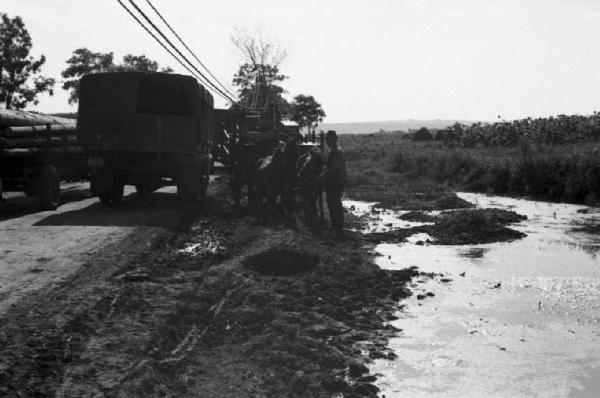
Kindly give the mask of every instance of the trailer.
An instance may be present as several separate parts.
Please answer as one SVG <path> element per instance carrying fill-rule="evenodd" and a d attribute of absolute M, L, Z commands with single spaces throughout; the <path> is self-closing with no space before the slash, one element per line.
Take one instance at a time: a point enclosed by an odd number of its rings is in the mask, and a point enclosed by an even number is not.
<path fill-rule="evenodd" d="M 209 179 L 214 123 L 213 96 L 191 76 L 163 73 L 120 72 L 95 74 L 84 76 L 81 81 L 77 131 L 79 139 L 86 151 L 87 165 L 90 169 L 92 193 L 98 196 L 102 204 L 118 203 L 122 200 L 124 185 L 134 185 L 138 193 L 146 194 L 166 185 L 176 185 L 179 196 L 186 200 L 201 200 L 205 195 Z"/>
<path fill-rule="evenodd" d="M 0 199 L 3 191 L 22 191 L 28 196 L 37 196 L 42 210 L 53 210 L 57 208 L 60 202 L 60 180 L 79 180 L 85 178 L 87 174 L 84 163 L 83 149 L 79 144 L 76 133 L 76 121 L 71 119 L 50 116 L 20 111 L 0 109 Z"/>

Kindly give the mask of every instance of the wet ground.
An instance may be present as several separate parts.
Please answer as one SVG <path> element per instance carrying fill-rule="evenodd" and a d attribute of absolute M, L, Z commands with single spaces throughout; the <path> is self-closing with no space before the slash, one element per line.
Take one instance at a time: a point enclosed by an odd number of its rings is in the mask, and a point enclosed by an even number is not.
<path fill-rule="evenodd" d="M 386 343 L 397 331 L 386 322 L 393 318 L 399 302 L 411 294 L 407 286 L 417 273 L 411 269 L 388 271 L 377 268 L 360 232 L 348 232 L 344 238 L 327 231 L 311 231 L 298 223 L 294 229 L 282 221 L 266 226 L 230 202 L 226 176 L 215 176 L 205 206 L 181 205 L 171 187 L 144 197 L 128 190 L 121 206 L 103 207 L 82 188 L 81 193 L 54 212 L 40 212 L 34 198 L 10 197 L 1 223 L 4 252 L 0 253 L 2 286 L 0 314 L 0 396 L 117 396 L 279 397 L 284 396 L 329 397 L 336 393 L 351 397 L 374 397 L 378 390 L 364 362 L 377 358 L 394 358 Z"/>
<path fill-rule="evenodd" d="M 394 361 L 376 361 L 370 371 L 383 374 L 377 383 L 386 397 L 476 397 L 485 396 L 596 397 L 600 392 L 600 261 L 600 236 L 592 233 L 600 221 L 600 214 L 588 211 L 583 206 L 537 202 L 464 193 L 459 196 L 481 208 L 496 208 L 515 211 L 529 218 L 509 227 L 527 235 L 522 239 L 510 242 L 475 245 L 428 245 L 428 235 L 414 235 L 405 243 L 376 245 L 377 262 L 383 269 L 398 269 L 414 265 L 421 271 L 435 273 L 434 278 L 421 278 L 413 283 L 414 296 L 406 301 L 405 308 L 391 324 L 404 330 L 399 337 L 390 340 L 390 346 L 399 357 Z M 366 228 L 370 232 L 425 225 L 400 219 L 401 213 L 383 210 L 371 210 L 370 204 L 353 202 L 346 204 L 371 215 Z"/>

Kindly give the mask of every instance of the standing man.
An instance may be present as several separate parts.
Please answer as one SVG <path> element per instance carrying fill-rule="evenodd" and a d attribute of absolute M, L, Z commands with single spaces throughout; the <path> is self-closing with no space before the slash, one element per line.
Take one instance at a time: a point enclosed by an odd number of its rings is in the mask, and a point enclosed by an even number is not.
<path fill-rule="evenodd" d="M 327 197 L 327 203 L 330 216 L 332 229 L 336 232 L 343 232 L 344 212 L 341 199 L 342 192 L 346 181 L 346 169 L 343 149 L 339 146 L 337 134 L 334 130 L 328 130 L 326 136 L 326 144 L 331 149 L 327 158 L 326 169 L 321 175 L 319 179 L 325 190 Z"/>

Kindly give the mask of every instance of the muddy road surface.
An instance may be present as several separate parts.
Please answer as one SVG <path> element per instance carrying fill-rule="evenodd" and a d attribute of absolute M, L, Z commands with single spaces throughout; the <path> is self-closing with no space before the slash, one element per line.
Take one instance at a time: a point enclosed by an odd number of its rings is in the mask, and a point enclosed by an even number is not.
<path fill-rule="evenodd" d="M 55 211 L 40 211 L 36 198 L 27 198 L 21 194 L 8 193 L 6 202 L 0 209 L 0 314 L 4 313 L 7 308 L 30 293 L 55 286 L 83 268 L 93 270 L 92 265 L 101 261 L 111 265 L 107 269 L 125 261 L 133 255 L 144 250 L 153 237 L 177 228 L 191 208 L 175 206 L 175 187 L 166 187 L 152 196 L 140 197 L 131 187 L 127 187 L 124 203 L 120 206 L 112 208 L 101 206 L 97 198 L 89 196 L 88 183 L 69 183 L 62 186 L 63 204 Z M 114 250 L 105 250 L 111 246 Z"/>
<path fill-rule="evenodd" d="M 393 360 L 395 356 L 387 342 L 399 331 L 387 322 L 395 318 L 401 301 L 411 294 L 407 286 L 417 273 L 414 269 L 382 270 L 374 263 L 361 233 L 349 231 L 344 237 L 283 222 L 264 225 L 230 203 L 226 178 L 218 176 L 210 186 L 209 198 L 205 206 L 182 206 L 170 187 L 145 197 L 129 192 L 121 206 L 107 208 L 87 196 L 85 186 L 74 186 L 66 203 L 55 212 L 37 212 L 35 201 L 24 198 L 9 199 L 0 226 L 2 232 L 0 338 L 0 396 L 117 397 L 147 396 L 242 397 L 277 397 L 284 396 L 325 397 L 337 396 L 374 397 L 379 392 L 367 365 L 375 359 Z M 357 230 L 362 221 L 350 217 L 349 222 Z"/>

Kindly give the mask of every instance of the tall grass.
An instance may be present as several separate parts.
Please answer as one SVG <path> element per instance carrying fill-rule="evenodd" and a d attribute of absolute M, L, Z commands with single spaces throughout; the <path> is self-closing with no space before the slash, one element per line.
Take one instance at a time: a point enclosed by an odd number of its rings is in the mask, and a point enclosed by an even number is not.
<path fill-rule="evenodd" d="M 530 195 L 541 198 L 579 203 L 596 204 L 600 195 L 600 152 L 597 146 L 579 145 L 548 146 L 538 145 L 534 147 L 508 148 L 498 147 L 471 149 L 467 148 L 451 149 L 438 146 L 423 146 L 411 145 L 410 149 L 401 150 L 394 155 L 392 171 L 400 173 L 408 173 L 414 176 L 426 177 L 461 189 L 499 194 L 520 195 Z"/>
<path fill-rule="evenodd" d="M 345 150 L 350 186 L 388 184 L 394 182 L 394 176 L 401 174 L 416 178 L 425 178 L 458 189 L 505 195 L 527 195 L 542 199 L 577 203 L 598 204 L 600 197 L 600 142 L 594 142 L 556 145 L 534 144 L 528 141 L 512 147 L 493 146 L 469 148 L 449 147 L 440 142 L 419 142 L 403 139 L 403 134 L 379 134 L 340 136 L 340 143 Z"/>

